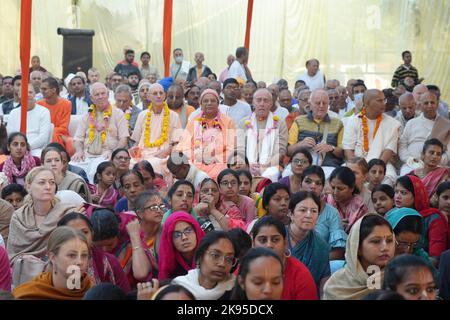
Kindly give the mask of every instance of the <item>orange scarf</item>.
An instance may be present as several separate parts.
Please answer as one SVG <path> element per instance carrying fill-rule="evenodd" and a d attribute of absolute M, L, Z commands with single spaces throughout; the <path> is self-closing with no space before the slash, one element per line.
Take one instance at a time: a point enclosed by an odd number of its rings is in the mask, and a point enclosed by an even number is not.
<path fill-rule="evenodd" d="M 364 108 L 363 108 L 360 116 L 362 120 L 363 129 L 364 137 L 364 150 L 366 153 L 369 151 L 369 147 L 368 130 L 369 132 L 368 126 L 366 113 L 366 109 Z M 380 114 L 377 118 L 377 120 L 374 131 L 372 139 L 373 140 L 375 139 L 376 135 L 382 120 L 382 114 Z"/>
<path fill-rule="evenodd" d="M 43 272 L 32 280 L 23 284 L 18 286 L 13 292 L 13 294 L 16 299 L 33 300 L 81 300 L 92 285 L 89 278 L 85 273 L 82 277 L 80 284 L 81 288 L 77 290 L 70 290 L 66 288 L 57 288 L 52 285 L 52 272 Z"/>

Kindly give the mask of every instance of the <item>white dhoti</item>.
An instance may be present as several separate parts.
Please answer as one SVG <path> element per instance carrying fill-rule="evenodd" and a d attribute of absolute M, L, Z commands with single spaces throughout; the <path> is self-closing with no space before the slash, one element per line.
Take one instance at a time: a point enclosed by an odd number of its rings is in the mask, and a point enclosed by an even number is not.
<path fill-rule="evenodd" d="M 100 155 L 101 156 L 86 156 L 85 161 L 79 162 L 77 162 L 71 161 L 70 164 L 76 166 L 80 167 L 85 170 L 86 173 L 90 183 L 94 184 L 94 179 L 98 165 L 103 162 L 108 161 L 109 161 L 109 159 L 105 159 L 104 157 Z"/>

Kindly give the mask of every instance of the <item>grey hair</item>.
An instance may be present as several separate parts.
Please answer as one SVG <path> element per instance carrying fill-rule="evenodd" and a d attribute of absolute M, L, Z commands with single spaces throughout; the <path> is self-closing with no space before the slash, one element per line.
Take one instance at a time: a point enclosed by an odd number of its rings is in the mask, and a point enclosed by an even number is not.
<path fill-rule="evenodd" d="M 327 89 L 327 92 L 328 94 L 333 93 L 338 93 L 340 95 L 339 91 L 336 89 Z"/>
<path fill-rule="evenodd" d="M 89 91 L 91 96 L 92 96 L 95 90 L 101 88 L 105 88 L 108 92 L 108 90 L 105 84 L 104 84 L 100 82 L 95 82 L 97 83 L 92 84 L 90 87 Z"/>
<path fill-rule="evenodd" d="M 150 190 L 142 193 L 138 196 L 134 203 L 136 212 L 137 211 L 140 211 L 144 209 L 145 205 L 150 198 L 156 197 L 160 198 L 162 201 L 163 197 L 158 191 Z"/>
<path fill-rule="evenodd" d="M 118 86 L 115 91 L 115 95 L 116 95 L 123 92 L 128 93 L 131 98 L 132 96 L 132 91 L 130 86 L 125 84 L 122 84 Z"/>
<path fill-rule="evenodd" d="M 152 85 L 151 83 L 147 81 L 147 82 L 144 81 L 143 83 L 142 81 L 138 87 L 138 91 L 139 93 L 141 89 L 145 86 L 149 87 L 149 89 L 150 89 Z"/>
<path fill-rule="evenodd" d="M 328 94 L 326 90 L 321 88 L 320 89 L 316 89 L 312 91 L 310 97 L 309 96 L 309 101 L 311 104 L 313 97 L 314 97 L 320 93 L 322 93 L 326 95 L 328 99 Z"/>

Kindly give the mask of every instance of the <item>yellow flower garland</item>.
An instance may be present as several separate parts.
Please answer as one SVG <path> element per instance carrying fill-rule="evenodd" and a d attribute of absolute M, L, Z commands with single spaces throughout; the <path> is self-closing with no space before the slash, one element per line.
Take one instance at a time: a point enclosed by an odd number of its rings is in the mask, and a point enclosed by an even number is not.
<path fill-rule="evenodd" d="M 130 128 L 130 123 L 131 115 L 131 111 L 130 109 L 126 111 L 124 115 L 125 118 L 127 122 L 129 130 Z"/>
<path fill-rule="evenodd" d="M 96 111 L 96 107 L 95 105 L 91 105 L 89 109 L 90 115 L 89 131 L 88 138 L 88 144 L 92 144 L 93 141 L 95 136 L 95 129 Z M 105 142 L 107 133 L 107 129 L 106 124 L 109 128 L 109 118 L 111 117 L 112 113 L 112 107 L 108 106 L 108 110 L 103 112 L 103 118 L 105 122 L 105 128 L 101 133 L 101 140 L 102 144 Z"/>
<path fill-rule="evenodd" d="M 168 138 L 168 133 L 170 113 L 169 108 L 166 102 L 164 102 L 164 108 L 163 110 L 164 114 L 162 130 L 160 137 L 158 139 L 151 143 L 150 140 L 150 128 L 151 118 L 153 107 L 152 109 L 152 104 L 149 105 L 145 124 L 144 137 L 144 146 L 147 148 L 152 148 L 161 146 Z"/>

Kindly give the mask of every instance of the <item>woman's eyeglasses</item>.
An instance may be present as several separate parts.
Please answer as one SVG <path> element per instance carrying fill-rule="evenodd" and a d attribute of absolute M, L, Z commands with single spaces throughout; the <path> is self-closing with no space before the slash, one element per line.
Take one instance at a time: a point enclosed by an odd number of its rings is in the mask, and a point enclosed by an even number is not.
<path fill-rule="evenodd" d="M 194 232 L 194 231 L 193 227 L 188 227 L 182 231 L 174 231 L 173 234 L 173 239 L 177 239 L 182 238 L 183 235 L 187 237 L 188 236 Z"/>
<path fill-rule="evenodd" d="M 157 211 L 159 210 L 163 212 L 167 209 L 166 205 L 162 204 L 160 205 L 153 205 L 146 207 L 143 208 L 144 210 Z"/>
<path fill-rule="evenodd" d="M 237 264 L 238 260 L 233 256 L 231 256 L 223 255 L 218 252 L 213 250 L 214 251 L 207 251 L 207 253 L 211 259 L 214 263 L 224 263 L 230 266 L 234 266 Z"/>
<path fill-rule="evenodd" d="M 303 166 L 309 163 L 307 162 L 309 161 L 302 159 L 295 159 L 291 161 L 293 162 L 292 163 L 298 166 Z"/>

